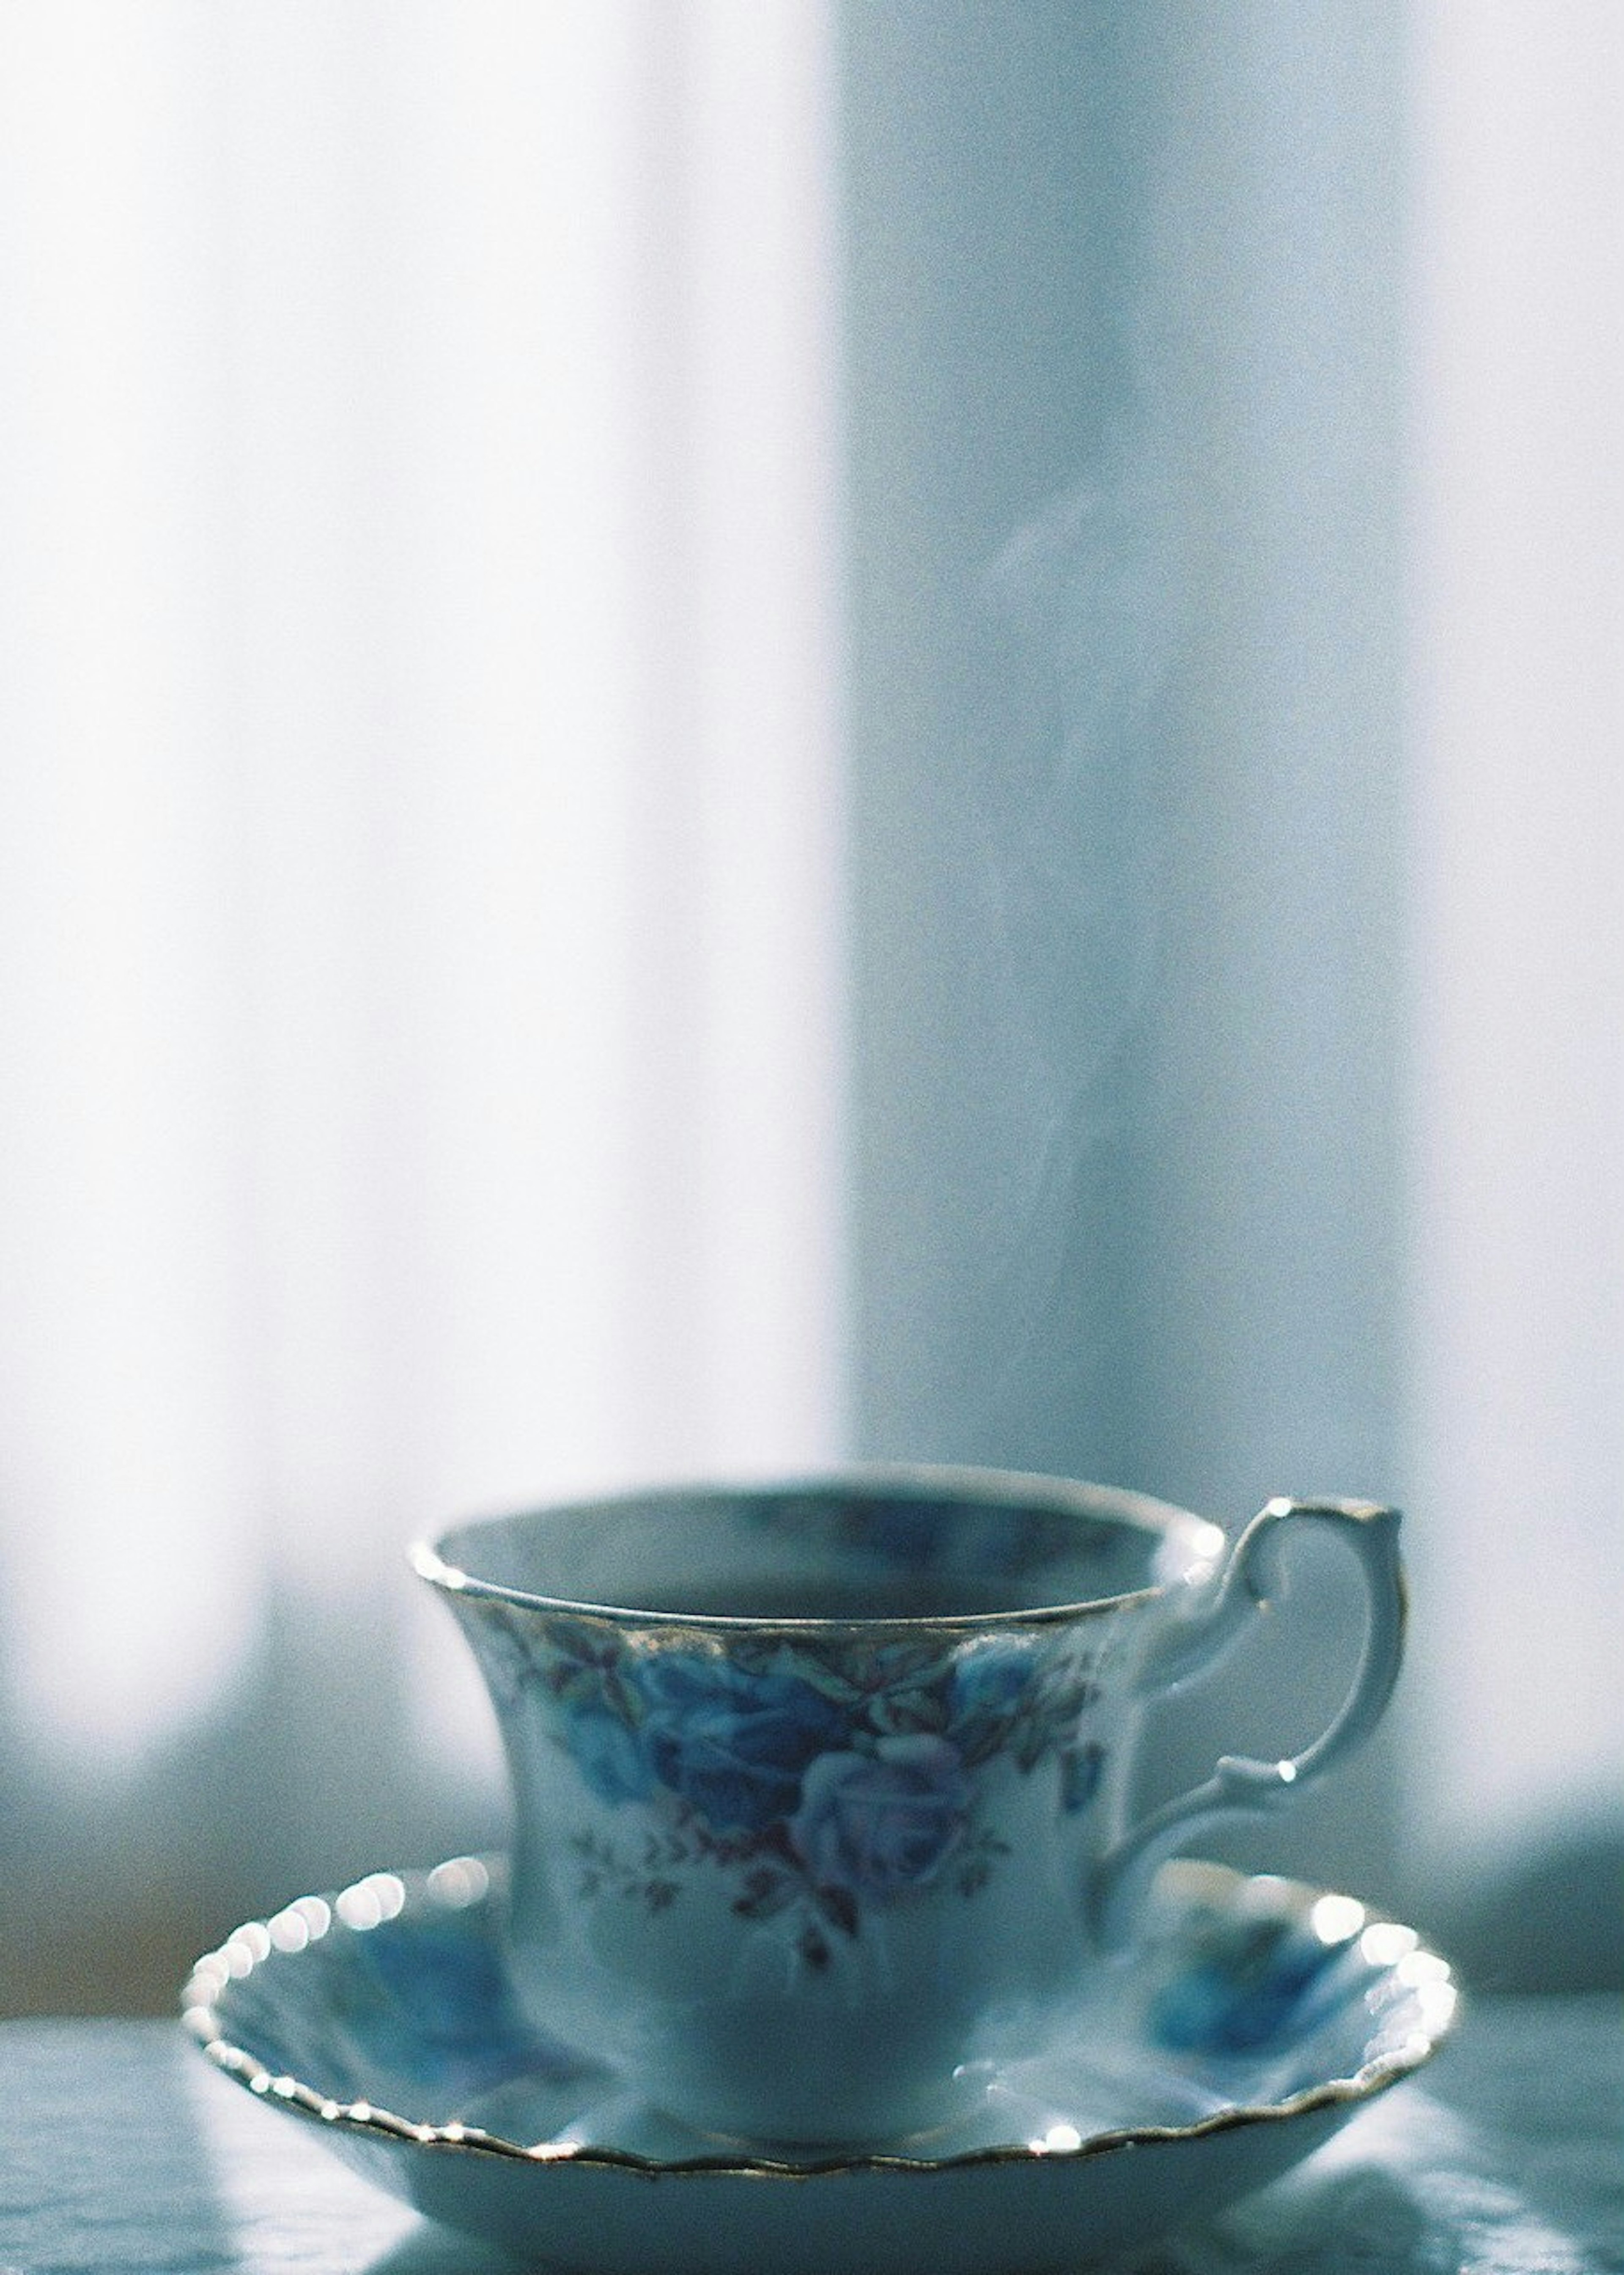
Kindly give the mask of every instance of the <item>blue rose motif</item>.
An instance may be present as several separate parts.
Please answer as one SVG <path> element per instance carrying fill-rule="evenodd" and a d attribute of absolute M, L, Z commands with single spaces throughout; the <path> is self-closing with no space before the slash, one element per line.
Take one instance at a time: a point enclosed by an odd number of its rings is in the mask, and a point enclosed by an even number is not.
<path fill-rule="evenodd" d="M 638 1735 L 644 1758 L 658 1781 L 686 1801 L 717 1831 L 759 1832 L 794 1810 L 807 1764 L 846 1739 L 846 1719 L 834 1702 L 795 1675 L 749 1673 L 721 1660 L 673 1652 L 653 1653 L 638 1667 L 636 1681 L 648 1708 Z"/>
<path fill-rule="evenodd" d="M 568 1750 L 585 1783 L 596 1795 L 613 1805 L 646 1799 L 653 1788 L 654 1776 L 637 1736 L 625 1719 L 603 1704 L 580 1706 L 570 1713 L 565 1728 Z"/>
<path fill-rule="evenodd" d="M 881 1737 L 872 1753 L 828 1752 L 810 1765 L 803 1780 L 800 1806 L 789 1826 L 790 1840 L 816 1885 L 883 1899 L 929 1883 L 957 1847 L 967 1825 L 971 1792 L 959 1750 L 935 1735 L 919 1734 Z"/>

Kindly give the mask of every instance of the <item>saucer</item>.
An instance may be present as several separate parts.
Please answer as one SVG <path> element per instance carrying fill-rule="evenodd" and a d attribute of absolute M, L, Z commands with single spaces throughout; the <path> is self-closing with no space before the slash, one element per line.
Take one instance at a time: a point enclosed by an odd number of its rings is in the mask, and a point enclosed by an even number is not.
<path fill-rule="evenodd" d="M 1448 2034 L 1457 1999 L 1448 1967 L 1407 1927 L 1375 1917 L 1351 1897 L 1183 1859 L 1161 1868 L 1132 1965 L 1048 2054 L 975 2075 L 972 2115 L 929 2150 L 789 2159 L 719 2146 L 663 2119 L 608 2072 L 529 2028 L 512 2002 L 502 1959 L 503 1868 L 498 1859 L 457 1858 L 427 1873 L 375 1873 L 332 1897 L 307 1897 L 241 1929 L 197 1966 L 185 1994 L 185 2022 L 212 2063 L 257 2097 L 314 2127 L 347 2161 L 431 2218 L 510 2249 L 599 2275 L 825 2275 L 882 2268 L 903 2275 L 1031 2275 L 1144 2246 L 1172 2226 L 1210 2216 L 1297 2164 L 1373 2097 L 1416 2070 Z"/>

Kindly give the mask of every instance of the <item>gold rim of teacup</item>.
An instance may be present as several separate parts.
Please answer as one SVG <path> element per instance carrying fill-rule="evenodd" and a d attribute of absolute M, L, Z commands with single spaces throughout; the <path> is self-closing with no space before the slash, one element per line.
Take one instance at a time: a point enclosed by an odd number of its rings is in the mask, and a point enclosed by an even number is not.
<path fill-rule="evenodd" d="M 729 1504 L 764 1496 L 783 1500 L 833 1493 L 888 1491 L 970 1506 L 1023 1502 L 1035 1508 L 1141 1532 L 1160 1542 L 1187 1534 L 1191 1559 L 1188 1577 L 1197 1580 L 1216 1568 L 1229 1542 L 1222 1528 L 1183 1508 L 1128 1488 L 1072 1482 L 1039 1473 L 930 1464 L 859 1463 L 797 1476 L 714 1480 L 631 1490 L 467 1520 L 408 1548 L 408 1561 L 419 1577 L 449 1595 L 625 1627 L 678 1625 L 686 1630 L 723 1635 L 760 1631 L 823 1636 L 872 1630 L 964 1634 L 992 1629 L 1068 1623 L 1110 1614 L 1161 1596 L 1169 1583 L 1160 1579 L 1128 1591 L 1029 1607 L 914 1614 L 825 1615 L 696 1613 L 655 1606 L 622 1606 L 528 1591 L 472 1573 L 445 1553 L 450 1543 L 488 1525 L 598 1510 L 606 1515 L 647 1507 L 661 1499 Z"/>

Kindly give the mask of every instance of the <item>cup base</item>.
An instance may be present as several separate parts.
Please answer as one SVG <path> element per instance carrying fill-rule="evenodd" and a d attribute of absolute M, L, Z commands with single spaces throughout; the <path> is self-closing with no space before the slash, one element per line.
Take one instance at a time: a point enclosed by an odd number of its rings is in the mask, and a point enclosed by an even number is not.
<path fill-rule="evenodd" d="M 790 2163 L 824 2157 L 844 2158 L 876 2154 L 933 2160 L 955 2154 L 982 2135 L 1001 2072 L 989 2062 L 970 2065 L 956 2075 L 949 2090 L 951 2105 L 927 2123 L 877 2133 L 821 2126 L 815 2131 L 787 2135 L 706 2128 L 691 2125 L 633 2094 L 620 2097 L 604 2109 L 588 2113 L 582 2122 L 590 2128 L 607 2119 L 622 2128 L 635 2123 L 641 2132 L 656 2132 L 671 2145 L 649 2152 L 662 2157 L 720 2155 Z M 675 2145 L 680 2140 L 692 2144 L 684 2151 Z"/>

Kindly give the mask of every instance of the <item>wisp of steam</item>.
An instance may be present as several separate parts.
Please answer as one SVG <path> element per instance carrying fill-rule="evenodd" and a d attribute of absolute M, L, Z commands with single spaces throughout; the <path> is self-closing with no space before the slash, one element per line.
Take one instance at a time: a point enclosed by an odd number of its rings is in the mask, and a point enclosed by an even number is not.
<path fill-rule="evenodd" d="M 1088 1267 L 1090 1159 L 1121 1131 L 1123 1087 L 1156 970 L 1167 836 L 1164 700 L 1184 621 L 1169 483 L 1155 471 L 1165 457 L 1137 430 L 1108 444 L 1085 475 L 1010 538 L 980 579 L 971 654 L 968 824 L 976 852 L 964 874 L 972 903 L 964 909 L 987 961 L 966 1047 L 965 1079 L 986 1085 L 978 1119 L 996 1175 L 978 1214 L 975 1302 L 981 1433 L 996 1442 L 1004 1393 L 1031 1359 L 1063 1274 Z"/>

